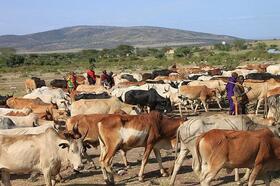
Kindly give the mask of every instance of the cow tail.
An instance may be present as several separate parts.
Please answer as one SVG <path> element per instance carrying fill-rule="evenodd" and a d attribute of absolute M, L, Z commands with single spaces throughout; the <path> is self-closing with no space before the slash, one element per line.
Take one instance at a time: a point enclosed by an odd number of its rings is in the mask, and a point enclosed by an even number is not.
<path fill-rule="evenodd" d="M 176 134 L 176 138 L 175 151 L 175 161 L 177 159 L 178 151 L 179 135 L 179 131 L 180 131 L 178 127 Z"/>

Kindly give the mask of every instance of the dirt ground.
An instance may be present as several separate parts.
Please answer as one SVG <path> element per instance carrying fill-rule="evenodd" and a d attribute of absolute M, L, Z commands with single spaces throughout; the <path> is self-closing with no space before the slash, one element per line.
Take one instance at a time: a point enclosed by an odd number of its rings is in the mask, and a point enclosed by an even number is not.
<path fill-rule="evenodd" d="M 131 166 L 131 168 L 126 171 L 124 175 L 115 174 L 115 181 L 116 185 L 137 185 L 141 186 L 156 185 L 168 185 L 169 177 L 161 177 L 155 157 L 153 153 L 151 155 L 148 164 L 146 165 L 143 184 L 139 182 L 137 177 L 141 162 L 141 154 L 143 154 L 143 148 L 136 148 L 128 152 L 127 156 Z M 61 74 L 48 73 L 50 74 L 29 74 L 28 76 L 23 74 L 0 74 L 0 93 L 1 95 L 14 92 L 16 96 L 21 96 L 25 94 L 24 87 L 24 80 L 32 76 L 36 76 L 46 80 L 47 84 L 51 79 L 58 78 L 62 78 Z M 65 182 L 59 183 L 56 185 L 75 186 L 98 186 L 105 185 L 101 170 L 90 168 L 88 162 L 85 169 L 78 174 L 74 173 L 71 169 L 62 172 L 62 176 L 65 178 Z M 194 186 L 199 185 L 198 179 L 191 169 L 191 157 L 187 157 L 177 176 L 175 185 L 182 186 L 184 185 L 189 186 Z M 28 180 L 30 175 L 11 175 L 11 184 L 14 186 L 44 185 L 44 181 L 43 176 L 40 176 L 37 181 L 33 182 Z M 234 173 L 228 174 L 223 170 L 218 175 L 216 180 L 212 182 L 215 185 L 236 185 L 234 182 Z M 161 151 L 163 159 L 163 165 L 170 174 L 174 163 L 174 153 L 170 151 Z M 124 170 L 120 155 L 117 153 L 113 162 L 113 167 L 115 171 Z M 99 149 L 93 149 L 89 151 L 98 166 Z M 279 180 L 275 179 L 271 182 L 272 186 L 280 185 Z M 257 181 L 257 185 L 264 185 L 262 180 Z M 212 114 L 217 112 L 213 111 L 207 114 Z"/>
<path fill-rule="evenodd" d="M 145 169 L 144 182 L 142 183 L 139 182 L 137 177 L 141 162 L 141 155 L 143 152 L 143 148 L 132 149 L 132 150 L 128 152 L 128 159 L 132 169 L 128 169 L 126 173 L 122 176 L 115 174 L 115 179 L 116 185 L 137 185 L 141 186 L 158 185 L 168 185 L 169 178 L 160 177 L 160 173 L 158 169 L 158 165 L 155 158 L 153 154 L 151 154 L 149 161 Z M 62 174 L 65 179 L 66 179 L 64 183 L 59 183 L 56 185 L 75 186 L 98 186 L 105 185 L 102 174 L 100 169 L 96 170 L 92 168 L 88 169 L 90 164 L 87 164 L 85 170 L 78 174 L 73 173 L 71 170 L 64 171 Z M 191 157 L 188 157 L 185 161 L 177 176 L 175 186 L 193 186 L 200 185 L 196 176 L 192 171 L 191 166 Z M 20 176 L 12 175 L 12 185 L 17 186 L 44 185 L 43 175 L 39 177 L 38 181 L 32 182 L 27 180 L 29 175 Z M 234 177 L 233 173 L 227 174 L 223 169 L 218 175 L 216 181 L 213 181 L 213 185 L 236 185 L 234 182 Z M 166 151 L 162 151 L 163 161 L 163 165 L 168 171 L 170 174 L 174 161 L 174 154 Z M 113 165 L 114 170 L 117 172 L 124 169 L 121 159 L 119 154 L 117 154 L 114 160 Z M 90 152 L 92 156 L 98 166 L 98 150 L 94 150 Z M 280 182 L 273 180 L 271 184 L 273 186 L 280 185 Z M 264 185 L 262 180 L 258 180 L 256 185 Z"/>

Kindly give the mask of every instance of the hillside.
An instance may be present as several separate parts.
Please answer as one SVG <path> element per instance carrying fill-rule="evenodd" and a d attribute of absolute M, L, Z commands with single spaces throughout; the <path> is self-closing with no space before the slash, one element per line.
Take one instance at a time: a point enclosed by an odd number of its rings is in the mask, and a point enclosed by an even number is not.
<path fill-rule="evenodd" d="M 75 50 L 93 48 L 99 49 L 102 48 L 112 48 L 122 44 L 126 44 L 141 47 L 154 47 L 183 45 L 202 44 L 210 44 L 222 41 L 230 41 L 236 39 L 235 37 L 188 31 L 182 30 L 157 27 L 140 26 L 134 27 L 123 27 L 101 26 L 76 26 L 74 27 L 69 27 L 55 30 L 25 35 L 8 35 L 0 36 L 0 47 L 12 47 L 21 52 L 34 52 L 45 51 L 68 50 Z"/>

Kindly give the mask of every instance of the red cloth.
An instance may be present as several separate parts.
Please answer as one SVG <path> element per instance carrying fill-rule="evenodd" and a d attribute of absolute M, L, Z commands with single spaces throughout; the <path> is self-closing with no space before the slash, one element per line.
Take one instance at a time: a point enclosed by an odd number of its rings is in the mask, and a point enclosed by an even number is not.
<path fill-rule="evenodd" d="M 91 77 L 92 79 L 96 80 L 96 76 L 94 71 L 92 70 L 87 70 L 87 75 Z"/>

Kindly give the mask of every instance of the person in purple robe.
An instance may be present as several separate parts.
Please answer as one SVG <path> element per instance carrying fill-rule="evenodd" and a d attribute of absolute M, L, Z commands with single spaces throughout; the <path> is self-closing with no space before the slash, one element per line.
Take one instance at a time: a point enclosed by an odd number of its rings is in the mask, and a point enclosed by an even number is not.
<path fill-rule="evenodd" d="M 229 113 L 230 115 L 234 115 L 235 113 L 235 109 L 234 104 L 232 98 L 233 95 L 234 97 L 234 91 L 235 83 L 237 82 L 238 74 L 235 72 L 233 72 L 231 77 L 228 80 L 228 82 L 226 86 L 227 97 L 228 99 L 230 108 Z"/>

